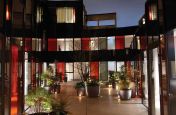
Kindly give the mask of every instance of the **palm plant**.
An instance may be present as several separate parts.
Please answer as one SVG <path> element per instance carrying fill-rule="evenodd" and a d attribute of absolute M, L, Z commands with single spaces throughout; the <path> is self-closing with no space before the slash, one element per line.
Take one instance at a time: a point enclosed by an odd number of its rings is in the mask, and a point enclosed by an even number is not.
<path fill-rule="evenodd" d="M 31 107 L 31 111 L 34 111 L 34 113 L 47 112 L 49 112 L 51 109 L 51 103 L 50 105 L 51 101 L 50 95 L 44 88 L 38 87 L 32 90 L 30 90 L 28 94 L 25 98 L 26 105 L 30 106 Z"/>

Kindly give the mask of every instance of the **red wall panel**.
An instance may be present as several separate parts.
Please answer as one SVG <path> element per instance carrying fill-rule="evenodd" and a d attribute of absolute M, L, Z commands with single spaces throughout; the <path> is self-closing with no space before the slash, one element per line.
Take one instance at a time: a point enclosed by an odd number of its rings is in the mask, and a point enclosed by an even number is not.
<path fill-rule="evenodd" d="M 64 76 L 65 72 L 65 62 L 60 62 L 58 63 L 57 64 L 57 73 L 61 73 L 62 75 L 62 79 L 63 81 L 65 74 Z"/>
<path fill-rule="evenodd" d="M 32 51 L 32 38 L 25 38 L 25 51 Z"/>
<path fill-rule="evenodd" d="M 53 38 L 49 38 L 48 41 L 48 51 L 57 51 L 57 39 Z"/>
<path fill-rule="evenodd" d="M 99 62 L 90 62 L 90 74 L 91 78 L 96 79 L 100 78 L 99 77 Z"/>
<path fill-rule="evenodd" d="M 125 47 L 125 37 L 123 36 L 116 36 L 115 41 L 115 49 L 124 49 Z"/>
<path fill-rule="evenodd" d="M 12 45 L 11 49 L 12 53 L 11 62 L 11 115 L 17 115 L 18 113 L 18 47 L 16 45 Z"/>
<path fill-rule="evenodd" d="M 140 41 L 140 45 L 141 49 L 146 49 L 147 45 L 147 38 L 145 36 L 141 36 Z"/>
<path fill-rule="evenodd" d="M 90 40 L 90 38 L 82 38 L 81 41 L 82 50 L 90 50 L 89 44 Z"/>

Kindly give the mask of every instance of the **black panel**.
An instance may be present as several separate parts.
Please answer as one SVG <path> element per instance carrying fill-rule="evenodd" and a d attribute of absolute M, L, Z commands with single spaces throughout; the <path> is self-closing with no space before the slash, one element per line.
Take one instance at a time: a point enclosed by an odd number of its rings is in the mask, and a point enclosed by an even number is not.
<path fill-rule="evenodd" d="M 168 31 L 174 29 L 176 26 L 176 17 L 175 13 L 176 9 L 176 1 L 174 0 L 165 0 L 163 1 L 164 3 L 164 10 L 165 18 L 164 16 L 165 22 L 165 31 Z"/>
<path fill-rule="evenodd" d="M 139 50 L 126 49 L 124 50 L 108 50 L 90 51 L 58 51 L 54 51 L 46 52 L 48 51 L 36 52 L 29 52 L 29 60 L 32 59 L 33 59 L 40 62 L 55 62 L 57 60 L 59 62 L 81 62 L 98 61 L 134 61 L 139 59 L 139 56 L 143 56 L 143 51 Z"/>

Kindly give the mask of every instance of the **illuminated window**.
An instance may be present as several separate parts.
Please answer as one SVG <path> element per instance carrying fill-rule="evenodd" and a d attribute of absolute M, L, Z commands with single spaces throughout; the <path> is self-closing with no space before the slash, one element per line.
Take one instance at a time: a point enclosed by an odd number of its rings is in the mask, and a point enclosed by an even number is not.
<path fill-rule="evenodd" d="M 116 37 L 112 36 L 107 38 L 108 40 L 108 48 L 109 50 L 114 49 L 115 49 L 115 38 Z"/>
<path fill-rule="evenodd" d="M 41 7 L 37 7 L 36 22 L 39 23 L 40 23 L 44 20 L 42 19 L 43 13 L 43 9 Z"/>
<path fill-rule="evenodd" d="M 134 35 L 126 35 L 125 38 L 125 48 L 130 48 L 131 42 L 132 44 L 133 36 Z"/>
<path fill-rule="evenodd" d="M 57 23 L 75 23 L 75 9 L 71 7 L 61 7 L 63 8 L 58 8 L 56 9 Z"/>
<path fill-rule="evenodd" d="M 57 51 L 65 51 L 65 40 L 63 39 L 57 39 Z"/>
<path fill-rule="evenodd" d="M 93 50 L 98 50 L 98 38 L 94 37 L 96 38 L 91 38 L 91 40 L 89 44 L 89 45 L 92 51 Z"/>
<path fill-rule="evenodd" d="M 9 21 L 10 19 L 10 10 L 8 5 L 6 5 L 6 20 Z"/>
<path fill-rule="evenodd" d="M 154 4 L 153 4 L 149 6 L 149 20 L 157 20 L 157 6 Z"/>
<path fill-rule="evenodd" d="M 74 38 L 74 50 L 81 50 L 81 39 L 79 38 Z"/>
<path fill-rule="evenodd" d="M 66 38 L 65 41 L 65 45 L 66 51 L 73 51 L 73 39 L 71 38 Z"/>
<path fill-rule="evenodd" d="M 142 18 L 142 24 L 145 24 L 145 18 Z"/>

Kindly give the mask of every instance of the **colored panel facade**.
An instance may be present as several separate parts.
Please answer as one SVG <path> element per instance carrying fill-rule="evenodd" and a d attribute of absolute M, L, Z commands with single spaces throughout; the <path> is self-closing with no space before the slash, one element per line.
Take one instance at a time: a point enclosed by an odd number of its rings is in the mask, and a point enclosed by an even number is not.
<path fill-rule="evenodd" d="M 82 46 L 81 44 L 82 48 L 82 50 L 88 50 L 86 51 L 90 50 L 90 45 L 89 47 L 90 39 L 91 38 L 82 38 L 81 41 Z"/>
<path fill-rule="evenodd" d="M 57 39 L 54 38 L 50 39 L 49 37 L 48 42 L 48 51 L 57 51 Z"/>
<path fill-rule="evenodd" d="M 65 63 L 64 62 L 61 62 L 57 63 L 57 73 L 61 73 L 62 77 L 62 81 L 64 79 L 65 73 Z"/>
<path fill-rule="evenodd" d="M 14 45 L 10 48 L 13 48 L 11 49 L 12 53 L 11 68 L 11 115 L 17 115 L 18 113 L 18 47 Z"/>
<path fill-rule="evenodd" d="M 25 38 L 25 51 L 31 51 L 32 49 L 32 38 Z"/>
<path fill-rule="evenodd" d="M 124 38 L 126 37 L 122 36 L 116 36 L 115 41 L 115 49 L 124 49 L 125 47 L 125 39 Z"/>
<path fill-rule="evenodd" d="M 98 80 L 99 78 L 99 62 L 90 62 L 90 74 L 91 78 L 96 79 Z"/>

